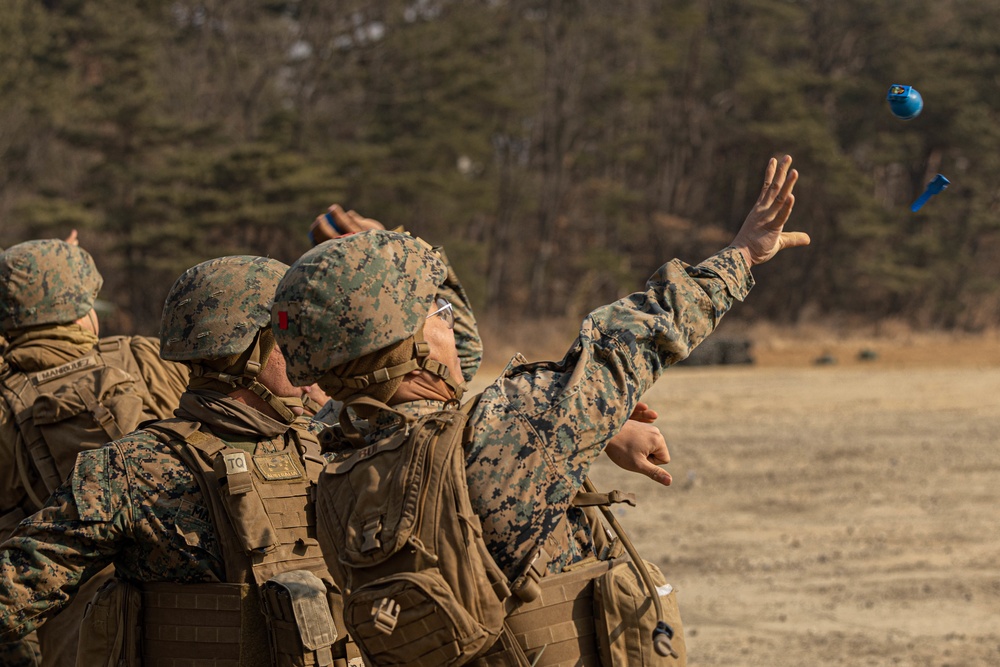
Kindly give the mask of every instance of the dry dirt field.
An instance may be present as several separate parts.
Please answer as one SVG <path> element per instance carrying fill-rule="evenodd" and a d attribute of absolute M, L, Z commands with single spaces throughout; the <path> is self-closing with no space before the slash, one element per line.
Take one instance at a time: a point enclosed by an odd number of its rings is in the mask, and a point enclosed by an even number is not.
<path fill-rule="evenodd" d="M 675 367 L 643 398 L 661 413 L 657 422 L 671 447 L 673 486 L 665 489 L 601 461 L 591 474 L 598 486 L 632 490 L 638 494 L 639 506 L 618 511 L 644 557 L 659 564 L 678 592 L 691 667 L 882 665 L 951 667 L 1000 666 L 1000 340 L 939 337 L 919 340 L 774 342 L 755 346 L 755 366 Z M 860 349 L 874 350 L 876 359 L 859 360 Z M 836 364 L 814 364 L 823 354 L 837 359 Z"/>

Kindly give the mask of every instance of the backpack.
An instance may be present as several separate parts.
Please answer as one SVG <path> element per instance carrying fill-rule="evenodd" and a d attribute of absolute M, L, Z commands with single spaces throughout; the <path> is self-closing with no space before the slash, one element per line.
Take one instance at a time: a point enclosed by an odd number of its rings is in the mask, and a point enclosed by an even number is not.
<path fill-rule="evenodd" d="M 479 518 L 471 509 L 466 478 L 463 436 L 471 404 L 463 411 L 445 409 L 413 420 L 378 401 L 364 396 L 348 400 L 340 414 L 340 429 L 328 428 L 320 438 L 337 451 L 319 479 L 317 502 L 318 535 L 331 574 L 344 593 L 344 619 L 351 636 L 371 666 L 455 667 L 467 664 L 491 647 L 501 634 L 505 614 L 504 601 L 510 594 L 505 578 L 486 549 Z M 366 406 L 398 414 L 401 426 L 384 439 L 367 445 L 348 415 L 347 407 Z"/>
<path fill-rule="evenodd" d="M 152 401 L 130 347 L 128 336 L 103 338 L 90 353 L 59 366 L 32 373 L 8 372 L 0 379 L 0 392 L 12 412 L 20 437 L 16 446 L 16 462 L 21 481 L 38 510 L 46 500 L 35 492 L 39 480 L 49 495 L 68 477 L 74 466 L 78 452 L 99 447 L 134 430 L 145 416 L 144 405 Z"/>

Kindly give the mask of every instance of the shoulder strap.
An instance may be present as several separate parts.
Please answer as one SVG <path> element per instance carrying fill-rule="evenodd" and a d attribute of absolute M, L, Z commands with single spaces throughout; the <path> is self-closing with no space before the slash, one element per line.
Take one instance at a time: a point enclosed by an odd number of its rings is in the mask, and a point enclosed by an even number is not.
<path fill-rule="evenodd" d="M 301 450 L 303 462 L 308 479 L 312 482 L 316 481 L 328 462 L 322 455 L 322 448 L 318 435 L 310 430 L 306 420 L 295 420 L 291 430 L 293 438 Z"/>
<path fill-rule="evenodd" d="M 463 449 L 467 449 L 472 437 L 473 424 L 471 420 L 472 415 L 482 399 L 483 394 L 481 391 L 461 406 L 460 410 L 466 417 L 467 421 L 463 432 L 462 439 Z"/>
<path fill-rule="evenodd" d="M 27 374 L 11 369 L 0 380 L 0 392 L 17 420 L 19 431 L 23 421 L 28 417 L 24 415 L 30 414 L 30 407 L 38 396 L 37 390 Z"/>
<path fill-rule="evenodd" d="M 99 339 L 97 349 L 101 357 L 113 361 L 107 365 L 126 371 L 135 380 L 138 392 L 147 408 L 153 404 L 154 400 L 148 388 L 137 359 L 132 351 L 131 338 L 126 336 L 116 336 Z"/>
<path fill-rule="evenodd" d="M 13 414 L 17 432 L 15 447 L 15 466 L 20 481 L 35 511 L 45 505 L 45 498 L 39 496 L 31 479 L 30 469 L 34 469 L 48 490 L 51 481 L 61 481 L 61 477 L 53 459 L 49 457 L 33 462 L 28 450 L 29 442 L 35 443 L 41 441 L 42 437 L 31 421 L 31 408 L 39 394 L 34 384 L 25 373 L 11 369 L 0 381 L 0 393 Z"/>

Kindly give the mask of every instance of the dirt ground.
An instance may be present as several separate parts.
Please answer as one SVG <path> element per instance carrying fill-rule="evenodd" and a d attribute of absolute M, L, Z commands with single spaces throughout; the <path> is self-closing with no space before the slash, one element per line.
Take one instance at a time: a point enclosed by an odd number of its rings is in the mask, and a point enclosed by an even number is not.
<path fill-rule="evenodd" d="M 601 461 L 591 473 L 598 486 L 636 491 L 639 507 L 617 510 L 644 557 L 659 564 L 678 592 L 691 667 L 726 666 L 904 665 L 946 667 L 1000 666 L 1000 437 L 1000 340 L 993 338 L 928 337 L 895 341 L 828 338 L 755 344 L 756 365 L 674 368 L 643 398 L 662 415 L 657 422 L 671 447 L 673 486 L 665 489 Z"/>

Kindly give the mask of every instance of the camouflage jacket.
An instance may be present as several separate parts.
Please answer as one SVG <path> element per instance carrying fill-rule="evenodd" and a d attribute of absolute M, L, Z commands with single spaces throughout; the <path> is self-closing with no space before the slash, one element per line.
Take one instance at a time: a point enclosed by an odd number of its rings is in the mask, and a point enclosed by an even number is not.
<path fill-rule="evenodd" d="M 601 453 L 607 440 L 620 430 L 645 391 L 660 377 L 667 367 L 685 358 L 696 345 L 709 335 L 736 300 L 743 301 L 754 281 L 739 251 L 728 248 L 694 267 L 675 259 L 659 269 L 648 281 L 645 289 L 592 312 L 583 322 L 578 337 L 561 362 L 526 363 L 518 356 L 486 390 L 471 417 L 472 435 L 466 446 L 468 479 L 473 507 L 482 520 L 486 544 L 499 565 L 512 580 L 519 572 L 519 564 L 541 543 L 555 559 L 549 566 L 553 572 L 588 554 L 581 552 L 578 530 L 589 530 L 582 521 L 564 521 L 571 501 L 596 457 Z M 394 406 L 413 417 L 443 408 L 441 402 L 417 401 Z M 389 415 L 374 418 L 372 439 L 382 438 L 395 422 Z"/>
<path fill-rule="evenodd" d="M 0 548 L 0 641 L 13 641 L 36 629 L 46 615 L 64 607 L 83 581 L 113 562 L 118 576 L 134 583 L 165 581 L 180 583 L 218 582 L 224 580 L 224 561 L 217 535 L 211 521 L 209 507 L 194 476 L 169 447 L 146 430 L 138 430 L 101 448 L 81 453 L 70 479 L 53 494 L 45 508 L 26 519 Z M 203 410 L 198 416 L 203 428 L 229 444 L 256 454 L 282 450 L 289 443 L 289 426 L 276 422 L 268 435 L 259 435 L 235 414 L 249 409 L 238 404 L 225 408 L 225 398 L 222 407 L 215 407 L 215 418 L 207 419 Z M 294 427 L 320 431 L 319 423 L 297 421 Z"/>
<path fill-rule="evenodd" d="M 53 368 L 82 357 L 91 352 L 98 343 L 98 337 L 74 324 L 36 329 L 15 338 L 5 351 L 0 367 L 7 366 L 3 373 L 33 373 Z M 171 416 L 187 383 L 188 373 L 185 366 L 159 359 L 159 342 L 155 339 L 137 336 L 129 339 L 129 347 L 142 375 L 140 379 L 148 391 L 151 402 L 144 405 L 146 419 L 161 419 Z M 21 436 L 6 400 L 0 400 L 0 515 L 17 507 L 28 507 L 26 491 L 15 464 L 15 449 Z M 39 496 L 44 499 L 48 494 L 36 486 Z M 0 530 L 0 540 L 6 535 Z"/>

